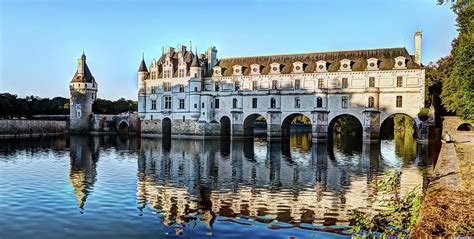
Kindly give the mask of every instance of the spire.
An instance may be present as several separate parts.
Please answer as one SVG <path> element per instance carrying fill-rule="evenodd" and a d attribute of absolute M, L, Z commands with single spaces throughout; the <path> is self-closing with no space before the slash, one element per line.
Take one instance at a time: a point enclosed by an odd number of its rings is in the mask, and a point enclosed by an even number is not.
<path fill-rule="evenodd" d="M 140 64 L 138 72 L 148 72 L 144 58 L 144 53 L 142 53 L 142 60 Z"/>
<path fill-rule="evenodd" d="M 191 67 L 199 67 L 201 66 L 199 60 L 197 52 L 197 50 L 191 64 Z"/>

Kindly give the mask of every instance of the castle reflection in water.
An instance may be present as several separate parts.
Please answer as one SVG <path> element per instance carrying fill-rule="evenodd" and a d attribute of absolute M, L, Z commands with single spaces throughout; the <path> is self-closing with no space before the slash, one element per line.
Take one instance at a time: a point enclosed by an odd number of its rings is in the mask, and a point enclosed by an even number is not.
<path fill-rule="evenodd" d="M 383 172 L 398 169 L 402 171 L 402 193 L 425 181 L 426 174 L 422 166 L 431 164 L 428 146 L 418 145 L 406 150 L 398 150 L 401 146 L 395 141 L 383 141 L 378 144 L 356 144 L 357 140 L 336 140 L 334 145 L 322 144 L 312 144 L 307 135 L 303 134 L 280 141 L 269 141 L 257 139 L 231 140 L 226 139 L 196 140 L 153 139 L 123 136 L 70 136 L 68 144 L 70 148 L 70 179 L 79 208 L 86 210 L 86 202 L 89 195 L 94 193 L 94 184 L 98 176 L 96 167 L 101 153 L 107 150 L 117 150 L 137 159 L 137 179 L 136 200 L 138 207 L 137 214 L 150 213 L 158 215 L 164 225 L 169 225 L 194 220 L 203 220 L 210 228 L 218 216 L 236 221 L 242 218 L 255 221 L 266 222 L 274 220 L 293 224 L 306 223 L 317 225 L 348 225 L 348 213 L 350 209 L 378 210 L 381 206 L 371 182 L 379 180 Z"/>

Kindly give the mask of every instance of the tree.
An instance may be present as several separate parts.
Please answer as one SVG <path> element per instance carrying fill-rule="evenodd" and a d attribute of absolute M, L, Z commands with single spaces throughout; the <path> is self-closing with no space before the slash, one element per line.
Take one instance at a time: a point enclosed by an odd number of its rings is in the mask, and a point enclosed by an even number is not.
<path fill-rule="evenodd" d="M 474 121 L 474 43 L 474 2 L 470 0 L 452 0 L 446 1 L 452 3 L 453 12 L 457 15 L 457 25 L 459 34 L 457 38 L 453 40 L 451 55 L 447 57 L 449 64 L 446 64 L 445 77 L 442 83 L 442 91 L 440 96 L 444 107 L 447 111 L 454 112 L 464 120 Z M 447 3 L 443 0 L 438 0 L 439 4 Z"/>

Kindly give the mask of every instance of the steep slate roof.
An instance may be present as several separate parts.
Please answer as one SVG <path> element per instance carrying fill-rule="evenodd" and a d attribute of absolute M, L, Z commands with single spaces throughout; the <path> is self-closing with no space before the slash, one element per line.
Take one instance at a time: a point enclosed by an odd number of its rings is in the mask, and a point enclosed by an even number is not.
<path fill-rule="evenodd" d="M 84 73 L 83 75 L 79 75 L 76 69 L 76 72 L 71 82 L 76 83 L 76 82 L 83 83 L 91 83 L 95 82 L 95 80 L 90 71 L 87 65 L 84 60 Z"/>
<path fill-rule="evenodd" d="M 193 58 L 191 65 L 191 67 L 200 67 L 200 63 L 199 61 L 198 54 L 194 54 L 195 56 Z"/>
<path fill-rule="evenodd" d="M 233 65 L 239 65 L 243 66 L 243 75 L 250 75 L 251 68 L 250 65 L 255 64 L 261 65 L 261 74 L 265 75 L 270 73 L 270 64 L 275 63 L 281 64 L 281 74 L 288 74 L 292 72 L 293 68 L 293 63 L 298 61 L 303 63 L 305 73 L 311 73 L 316 71 L 316 62 L 320 60 L 326 61 L 328 65 L 327 68 L 328 72 L 335 72 L 339 70 L 340 66 L 340 61 L 344 59 L 348 59 L 352 61 L 351 66 L 353 71 L 362 71 L 366 69 L 367 63 L 367 59 L 372 58 L 377 58 L 379 61 L 379 70 L 389 70 L 393 69 L 395 62 L 395 57 L 402 56 L 407 59 L 407 69 L 419 69 L 422 67 L 414 62 L 413 58 L 405 48 L 387 48 L 383 49 L 355 50 L 346 51 L 324 52 L 280 55 L 258 56 L 230 58 L 223 58 L 216 64 L 221 67 L 223 76 L 231 76 L 233 73 Z"/>
<path fill-rule="evenodd" d="M 178 70 L 177 72 L 179 60 L 178 59 L 180 53 L 181 55 L 181 52 L 174 52 L 170 58 L 172 62 L 173 66 L 173 73 L 174 71 L 173 77 L 177 77 L 178 75 Z M 185 60 L 187 67 L 187 71 L 189 75 L 189 68 L 191 65 L 195 55 L 191 52 L 192 51 L 186 50 L 184 54 L 184 62 Z M 165 54 L 162 54 L 158 61 L 158 65 L 162 65 L 166 59 L 167 53 L 163 53 Z M 162 77 L 162 69 L 159 69 L 159 77 Z"/>
<path fill-rule="evenodd" d="M 139 70 L 137 71 L 142 72 L 148 72 L 146 65 L 146 64 L 143 58 L 142 57 L 141 65 L 140 63 Z"/>

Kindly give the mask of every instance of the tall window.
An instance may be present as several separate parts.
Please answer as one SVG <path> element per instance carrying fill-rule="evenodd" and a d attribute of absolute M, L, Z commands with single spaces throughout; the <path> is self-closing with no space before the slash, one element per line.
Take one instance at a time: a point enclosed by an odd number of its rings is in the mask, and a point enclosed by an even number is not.
<path fill-rule="evenodd" d="M 182 84 L 180 84 L 179 87 L 179 92 L 184 92 L 185 88 L 186 87 Z"/>
<path fill-rule="evenodd" d="M 240 82 L 239 81 L 235 81 L 234 83 L 234 87 L 235 91 L 241 90 L 240 89 Z"/>
<path fill-rule="evenodd" d="M 374 97 L 370 96 L 368 99 L 368 106 L 369 108 L 373 108 L 374 106 Z"/>
<path fill-rule="evenodd" d="M 179 69 L 178 73 L 178 77 L 185 77 L 185 69 Z"/>
<path fill-rule="evenodd" d="M 257 81 L 253 80 L 255 81 L 252 81 L 252 90 L 257 90 Z"/>
<path fill-rule="evenodd" d="M 298 79 L 296 79 L 294 83 L 295 84 L 294 87 L 295 90 L 299 90 L 300 88 L 300 80 Z"/>
<path fill-rule="evenodd" d="M 233 99 L 233 108 L 237 108 L 238 103 L 237 99 Z"/>
<path fill-rule="evenodd" d="M 324 88 L 324 79 L 318 79 L 318 89 L 320 89 Z"/>
<path fill-rule="evenodd" d="M 171 96 L 165 96 L 164 99 L 164 108 L 167 109 L 171 109 Z"/>
<path fill-rule="evenodd" d="M 375 87 L 375 77 L 369 77 L 369 87 Z"/>
<path fill-rule="evenodd" d="M 257 98 L 252 98 L 252 108 L 257 108 Z"/>
<path fill-rule="evenodd" d="M 348 79 L 346 78 L 342 78 L 342 82 L 341 86 L 343 89 L 348 87 Z"/>
<path fill-rule="evenodd" d="M 341 102 L 341 108 L 348 108 L 348 98 L 347 96 L 343 96 Z"/>
<path fill-rule="evenodd" d="M 156 92 L 156 86 L 151 86 L 151 94 L 155 94 Z"/>
<path fill-rule="evenodd" d="M 396 96 L 396 107 L 402 107 L 402 96 Z"/>
<path fill-rule="evenodd" d="M 156 110 L 156 100 L 151 100 L 151 110 Z"/>
<path fill-rule="evenodd" d="M 215 99 L 215 108 L 218 109 L 219 107 L 219 102 L 220 104 L 219 99 Z"/>
<path fill-rule="evenodd" d="M 164 91 L 171 91 L 171 82 L 165 82 L 164 81 L 163 86 Z"/>
<path fill-rule="evenodd" d="M 277 89 L 278 87 L 278 81 L 276 80 L 272 80 L 272 89 Z"/>
<path fill-rule="evenodd" d="M 219 91 L 220 89 L 219 84 L 217 81 L 215 84 L 215 91 Z"/>
<path fill-rule="evenodd" d="M 401 76 L 397 76 L 397 87 L 402 87 L 403 83 L 403 77 Z"/>
<path fill-rule="evenodd" d="M 276 102 L 275 98 L 271 98 L 270 103 L 270 108 L 274 109 L 275 107 L 276 109 Z"/>
<path fill-rule="evenodd" d="M 322 106 L 322 97 L 317 97 L 317 101 L 316 105 L 317 103 L 317 108 L 321 108 Z"/>
<path fill-rule="evenodd" d="M 184 109 L 185 107 L 185 100 L 183 99 L 179 99 L 179 109 Z"/>
<path fill-rule="evenodd" d="M 164 70 L 163 73 L 163 78 L 171 78 L 171 70 Z"/>
<path fill-rule="evenodd" d="M 300 98 L 299 97 L 295 97 L 295 108 L 300 108 Z"/>

